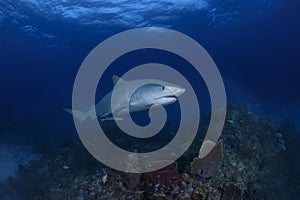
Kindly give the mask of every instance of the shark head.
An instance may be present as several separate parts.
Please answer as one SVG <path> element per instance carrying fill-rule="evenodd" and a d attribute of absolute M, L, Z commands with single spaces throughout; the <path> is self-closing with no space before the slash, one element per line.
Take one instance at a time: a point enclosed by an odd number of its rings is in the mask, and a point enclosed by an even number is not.
<path fill-rule="evenodd" d="M 145 108 L 148 108 L 153 105 L 159 105 L 166 106 L 176 102 L 177 98 L 182 95 L 185 91 L 186 90 L 182 87 L 174 84 L 170 84 L 168 83 L 165 82 L 161 83 L 149 83 L 142 86 L 135 90 L 132 95 L 130 101 L 130 110 L 133 111 L 145 110 Z"/>

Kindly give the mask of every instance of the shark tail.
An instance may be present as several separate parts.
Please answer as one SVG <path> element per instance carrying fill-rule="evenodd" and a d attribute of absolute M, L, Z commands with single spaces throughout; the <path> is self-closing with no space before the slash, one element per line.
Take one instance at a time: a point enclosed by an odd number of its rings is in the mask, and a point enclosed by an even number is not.
<path fill-rule="evenodd" d="M 96 108 L 93 106 L 88 110 L 90 111 L 84 112 L 80 111 L 71 109 L 63 108 L 63 110 L 70 114 L 81 123 L 83 122 L 89 117 L 93 119 L 94 118 L 92 114 L 93 114 L 93 110 Z"/>
<path fill-rule="evenodd" d="M 110 121 L 114 120 L 117 121 L 123 120 L 123 118 L 119 117 L 109 117 L 110 114 L 108 113 L 98 116 L 93 115 L 93 114 L 95 111 L 95 106 L 90 106 L 92 107 L 88 110 L 90 111 L 84 112 L 72 109 L 63 108 L 63 110 L 70 114 L 77 120 L 81 123 L 82 123 L 89 117 L 94 120 L 95 119 L 99 117 L 99 122 Z"/>

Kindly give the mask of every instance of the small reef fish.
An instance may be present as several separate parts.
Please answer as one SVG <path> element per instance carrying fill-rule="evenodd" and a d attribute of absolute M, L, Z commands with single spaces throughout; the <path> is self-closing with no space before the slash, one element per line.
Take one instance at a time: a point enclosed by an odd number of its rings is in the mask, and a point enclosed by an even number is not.
<path fill-rule="evenodd" d="M 108 180 L 108 174 L 106 174 L 102 177 L 101 181 L 103 184 L 107 184 L 106 183 Z"/>
<path fill-rule="evenodd" d="M 62 167 L 64 170 L 69 170 L 71 168 L 69 166 L 65 165 Z"/>

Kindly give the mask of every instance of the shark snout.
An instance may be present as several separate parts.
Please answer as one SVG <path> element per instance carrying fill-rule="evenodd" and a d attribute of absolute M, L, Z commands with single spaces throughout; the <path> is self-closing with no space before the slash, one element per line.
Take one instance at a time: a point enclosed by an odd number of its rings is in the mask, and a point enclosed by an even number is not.
<path fill-rule="evenodd" d="M 186 90 L 185 88 L 178 86 L 167 86 L 165 87 L 172 91 L 175 95 L 177 97 L 181 96 Z"/>

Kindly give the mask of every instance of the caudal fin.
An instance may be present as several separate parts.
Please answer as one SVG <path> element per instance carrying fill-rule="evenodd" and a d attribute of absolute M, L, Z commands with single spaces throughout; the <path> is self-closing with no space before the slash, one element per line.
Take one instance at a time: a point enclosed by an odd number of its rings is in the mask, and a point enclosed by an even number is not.
<path fill-rule="evenodd" d="M 71 114 L 75 118 L 81 123 L 85 121 L 89 113 L 85 113 L 80 111 L 64 108 L 63 109 L 63 110 Z"/>
<path fill-rule="evenodd" d="M 76 119 L 81 123 L 83 122 L 89 117 L 93 120 L 98 118 L 99 116 L 99 121 L 101 122 L 105 121 L 114 120 L 116 121 L 123 120 L 122 118 L 118 117 L 109 117 L 110 113 L 107 113 L 100 115 L 99 114 L 97 118 L 97 113 L 95 116 L 95 105 L 91 106 L 89 110 L 86 112 L 64 108 L 62 109 L 72 115 Z"/>

